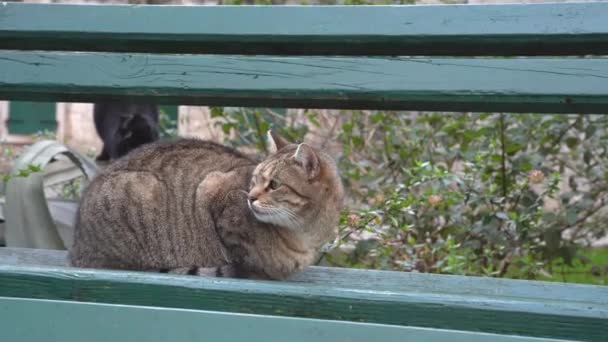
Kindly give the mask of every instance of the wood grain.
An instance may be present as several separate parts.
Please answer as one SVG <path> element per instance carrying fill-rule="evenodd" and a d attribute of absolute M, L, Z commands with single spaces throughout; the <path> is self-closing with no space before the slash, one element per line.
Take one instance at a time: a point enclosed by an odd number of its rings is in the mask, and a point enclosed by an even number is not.
<path fill-rule="evenodd" d="M 316 341 L 322 342 L 393 341 L 440 341 L 473 342 L 490 340 L 500 342 L 538 342 L 555 340 L 515 336 L 420 328 L 309 319 L 174 309 L 59 301 L 0 298 L 0 320 L 3 326 L 12 328 L 3 330 L 2 337 L 8 341 L 37 342 L 97 341 L 104 342 L 109 340 L 130 341 L 199 341 L 203 340 L 222 341 Z"/>
<path fill-rule="evenodd" d="M 3 3 L 0 7 L 0 49 L 143 52 L 308 55 L 445 55 L 449 56 L 502 55 L 578 55 L 608 53 L 608 27 L 606 23 L 608 3 L 598 2 L 588 3 L 421 6 L 255 6 L 144 6 L 44 4 Z"/>
<path fill-rule="evenodd" d="M 134 54 L 0 51 L 0 97 L 15 99 L 89 102 L 106 98 L 127 97 L 131 100 L 165 103 L 236 106 L 419 110 L 535 112 L 542 113 L 608 113 L 608 58 L 591 58 L 587 59 L 557 58 L 468 59 L 460 58 L 393 58 L 230 56 L 158 55 Z"/>
<path fill-rule="evenodd" d="M 61 260 L 59 252 L 49 252 L 50 257 L 44 258 L 45 251 L 36 251 L 27 257 L 19 256 L 30 251 L 15 249 L 0 249 L 0 296 L 11 297 L 81 301 L 219 311 L 387 324 L 529 336 L 596 341 L 603 341 L 608 320 L 608 287 L 508 280 L 406 273 L 340 269 L 312 268 L 289 282 L 276 282 L 177 276 L 149 273 L 106 271 L 44 266 L 25 266 L 21 263 L 33 264 L 38 260 Z"/>

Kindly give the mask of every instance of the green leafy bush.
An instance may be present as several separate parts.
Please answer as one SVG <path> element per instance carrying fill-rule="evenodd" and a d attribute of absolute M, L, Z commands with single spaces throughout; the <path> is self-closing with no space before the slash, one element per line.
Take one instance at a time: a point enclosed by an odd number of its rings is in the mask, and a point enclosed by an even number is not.
<path fill-rule="evenodd" d="M 608 193 L 607 118 L 599 115 L 560 115 L 465 113 L 398 113 L 378 111 L 346 111 L 339 114 L 340 127 L 333 136 L 341 147 L 339 164 L 351 201 L 341 220 L 341 248 L 326 256 L 325 262 L 338 266 L 535 279 L 550 279 L 556 264 L 569 266 L 586 261 L 582 250 L 591 240 L 606 235 L 606 213 L 601 211 Z M 264 130 L 274 124 L 279 127 L 294 120 L 289 112 L 284 116 L 265 114 L 263 110 L 235 111 L 227 113 L 216 107 L 214 116 L 222 118 L 226 133 L 231 133 L 236 146 L 250 145 L 264 151 Z M 318 112 L 310 111 L 306 114 L 311 127 L 288 126 L 281 132 L 297 140 L 310 130 L 318 129 Z M 605 268 L 600 267 L 599 277 L 607 277 Z"/>
<path fill-rule="evenodd" d="M 345 147 L 341 166 L 362 209 L 354 211 L 342 224 L 343 230 L 350 233 L 360 231 L 372 232 L 377 245 L 359 257 L 345 260 L 352 266 L 418 270 L 428 272 L 506 276 L 532 278 L 551 272 L 551 261 L 560 258 L 568 265 L 579 257 L 578 250 L 588 239 L 606 235 L 605 216 L 600 214 L 608 189 L 606 170 L 606 119 L 602 116 L 467 114 L 425 113 L 412 117 L 377 112 L 365 115 L 359 113 L 344 123 L 340 138 Z M 374 246 L 367 241 L 364 246 Z"/>

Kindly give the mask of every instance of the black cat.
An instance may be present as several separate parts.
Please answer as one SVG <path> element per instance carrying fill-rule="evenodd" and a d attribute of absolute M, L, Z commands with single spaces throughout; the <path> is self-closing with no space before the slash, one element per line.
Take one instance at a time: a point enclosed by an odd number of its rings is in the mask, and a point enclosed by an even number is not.
<path fill-rule="evenodd" d="M 150 104 L 135 104 L 120 102 L 107 101 L 94 104 L 94 121 L 97 132 L 103 142 L 103 148 L 100 154 L 96 159 L 99 161 L 113 160 L 122 157 L 138 146 L 155 141 L 159 139 L 159 111 L 158 106 Z"/>

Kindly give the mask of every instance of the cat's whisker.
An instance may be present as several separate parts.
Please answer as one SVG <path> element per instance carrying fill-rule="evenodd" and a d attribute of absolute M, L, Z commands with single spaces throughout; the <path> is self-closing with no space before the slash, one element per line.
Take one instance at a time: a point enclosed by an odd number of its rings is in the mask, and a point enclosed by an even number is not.
<path fill-rule="evenodd" d="M 287 208 L 281 208 L 279 209 L 278 209 L 282 215 L 285 215 L 285 218 L 288 220 L 289 224 L 288 226 L 295 229 L 301 229 L 302 224 L 301 223 L 299 217 L 289 209 Z"/>
<path fill-rule="evenodd" d="M 299 216 L 294 213 L 291 209 L 287 208 L 283 208 L 283 209 L 292 219 L 293 220 L 299 225 L 297 226 L 301 226 L 300 220 Z"/>
<path fill-rule="evenodd" d="M 263 207 L 257 206 L 254 213 L 258 219 L 291 229 L 298 230 L 302 229 L 302 223 L 298 216 L 291 210 L 288 208 L 267 207 L 269 206 Z"/>

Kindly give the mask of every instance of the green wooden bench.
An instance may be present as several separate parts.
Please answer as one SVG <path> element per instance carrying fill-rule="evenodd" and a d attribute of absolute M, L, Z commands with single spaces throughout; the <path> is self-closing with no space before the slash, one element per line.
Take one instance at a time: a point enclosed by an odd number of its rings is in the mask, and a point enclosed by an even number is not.
<path fill-rule="evenodd" d="M 583 56 L 608 54 L 608 2 L 525 5 L 324 7 L 213 7 L 78 5 L 0 3 L 0 99 L 32 101 L 86 101 L 126 97 L 166 104 L 242 106 L 561 113 L 608 113 L 608 58 Z M 313 267 L 285 282 L 218 279 L 146 273 L 66 268 L 64 251 L 0 248 L 0 335 L 10 341 L 143 340 L 238 340 L 401 341 L 562 340 L 605 341 L 608 330 L 608 287 L 486 278 Z"/>

